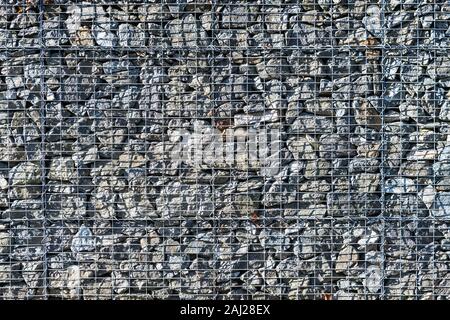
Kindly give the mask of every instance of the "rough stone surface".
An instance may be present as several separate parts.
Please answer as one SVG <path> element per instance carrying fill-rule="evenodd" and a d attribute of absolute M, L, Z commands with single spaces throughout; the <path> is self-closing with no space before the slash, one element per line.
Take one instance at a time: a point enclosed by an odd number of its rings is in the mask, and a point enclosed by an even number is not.
<path fill-rule="evenodd" d="M 450 299 L 449 261 L 450 243 L 450 110 L 449 5 L 444 1 L 342 1 L 338 0 L 192 1 L 159 0 L 131 1 L 7 0 L 0 3 L 0 299 L 418 299 Z"/>

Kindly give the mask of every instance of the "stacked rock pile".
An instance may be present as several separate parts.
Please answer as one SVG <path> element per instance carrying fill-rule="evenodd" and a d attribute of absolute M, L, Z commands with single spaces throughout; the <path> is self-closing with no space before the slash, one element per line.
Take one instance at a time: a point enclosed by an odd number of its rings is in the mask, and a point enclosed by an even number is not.
<path fill-rule="evenodd" d="M 449 253 L 450 249 L 450 107 L 449 99 L 450 79 L 450 7 L 447 1 L 277 0 L 228 1 L 190 0 L 121 0 L 115 1 L 1 0 L 0 13 L 0 297 L 4 299 L 168 299 L 326 299 L 450 299 Z"/>

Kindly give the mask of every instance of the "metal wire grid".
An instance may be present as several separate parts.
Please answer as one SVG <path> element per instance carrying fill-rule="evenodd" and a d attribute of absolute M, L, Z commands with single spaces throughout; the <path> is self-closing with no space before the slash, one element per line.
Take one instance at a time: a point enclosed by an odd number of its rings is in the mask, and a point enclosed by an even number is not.
<path fill-rule="evenodd" d="M 447 92 L 446 67 L 448 18 L 447 1 L 235 1 L 74 1 L 42 0 L 38 1 L 2 1 L 0 9 L 1 113 L 1 149 L 0 292 L 3 299 L 400 299 L 444 299 L 448 298 L 447 215 Z M 214 158 L 208 163 L 196 162 L 194 154 L 206 155 L 204 147 L 193 151 L 194 157 L 174 159 L 170 150 L 193 133 L 196 124 L 205 130 L 198 140 L 221 137 L 235 148 L 230 161 Z M 247 150 L 252 129 L 264 132 L 258 139 L 281 150 L 270 158 L 262 149 L 256 159 Z"/>

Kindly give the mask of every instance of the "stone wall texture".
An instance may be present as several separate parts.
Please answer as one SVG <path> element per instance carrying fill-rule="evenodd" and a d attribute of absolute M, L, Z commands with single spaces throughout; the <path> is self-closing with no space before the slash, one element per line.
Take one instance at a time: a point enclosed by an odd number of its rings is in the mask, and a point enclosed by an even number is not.
<path fill-rule="evenodd" d="M 438 0 L 301 0 L 119 0 L 115 1 L 23 0 L 0 0 L 0 299 L 431 299 L 450 299 L 450 3 Z"/>

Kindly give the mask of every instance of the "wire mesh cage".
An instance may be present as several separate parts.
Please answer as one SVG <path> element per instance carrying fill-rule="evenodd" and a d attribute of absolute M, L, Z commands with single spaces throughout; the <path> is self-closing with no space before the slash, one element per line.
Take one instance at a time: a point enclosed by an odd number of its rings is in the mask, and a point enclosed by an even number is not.
<path fill-rule="evenodd" d="M 235 1 L 190 0 L 120 0 L 116 1 L 0 0 L 0 299 L 447 299 L 450 295 L 449 251 L 450 185 L 450 101 L 450 5 L 449 1 L 273 0 Z"/>

